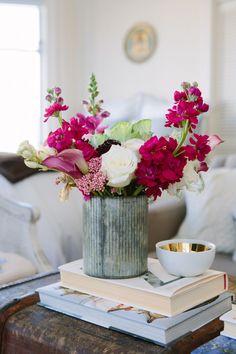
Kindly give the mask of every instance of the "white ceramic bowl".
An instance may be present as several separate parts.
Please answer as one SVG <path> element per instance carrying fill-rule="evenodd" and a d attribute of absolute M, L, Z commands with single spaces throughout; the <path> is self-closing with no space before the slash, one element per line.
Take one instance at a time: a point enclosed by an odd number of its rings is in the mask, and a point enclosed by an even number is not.
<path fill-rule="evenodd" d="M 210 268 L 213 262 L 215 255 L 216 246 L 209 242 L 201 240 L 189 239 L 173 239 L 159 242 L 156 245 L 156 249 L 157 257 L 165 270 L 169 273 L 178 276 L 182 276 L 187 277 L 200 275 Z"/>

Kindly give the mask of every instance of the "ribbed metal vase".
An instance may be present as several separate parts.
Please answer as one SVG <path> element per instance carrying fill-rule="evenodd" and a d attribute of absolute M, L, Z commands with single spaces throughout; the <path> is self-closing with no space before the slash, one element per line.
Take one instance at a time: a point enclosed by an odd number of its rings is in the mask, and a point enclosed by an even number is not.
<path fill-rule="evenodd" d="M 106 198 L 92 197 L 89 201 L 84 204 L 84 243 L 83 247 L 84 271 L 87 275 L 103 278 L 126 278 L 138 276 L 144 273 L 147 269 L 148 239 L 148 205 L 146 196 L 140 196 L 136 197 L 116 197 Z"/>

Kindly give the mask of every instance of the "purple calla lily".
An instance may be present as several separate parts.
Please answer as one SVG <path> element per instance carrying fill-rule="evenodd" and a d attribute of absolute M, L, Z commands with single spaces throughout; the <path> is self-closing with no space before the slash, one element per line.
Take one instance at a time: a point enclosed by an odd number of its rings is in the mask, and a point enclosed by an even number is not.
<path fill-rule="evenodd" d="M 64 172 L 72 177 L 77 179 L 88 172 L 88 165 L 83 156 L 83 152 L 81 150 L 75 149 L 67 149 L 54 156 L 50 156 L 47 158 L 42 162 L 46 167 Z"/>

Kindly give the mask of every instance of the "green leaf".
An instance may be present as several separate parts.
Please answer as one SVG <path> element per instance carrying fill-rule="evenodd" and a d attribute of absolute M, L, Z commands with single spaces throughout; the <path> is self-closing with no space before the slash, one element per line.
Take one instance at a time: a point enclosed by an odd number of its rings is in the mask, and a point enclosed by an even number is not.
<path fill-rule="evenodd" d="M 152 129 L 152 123 L 150 119 L 143 119 L 138 121 L 132 125 L 132 138 L 138 138 L 143 140 L 147 140 L 148 139 L 152 136 L 152 132 L 151 127 Z"/>
<path fill-rule="evenodd" d="M 132 124 L 128 122 L 118 122 L 118 123 L 114 125 L 111 129 L 107 131 L 107 135 L 108 134 L 110 139 L 114 139 L 120 141 L 120 142 L 124 142 L 129 139 L 132 138 Z"/>
<path fill-rule="evenodd" d="M 105 134 L 96 134 L 92 136 L 89 140 L 90 144 L 95 148 L 96 148 L 100 145 L 104 143 L 109 137 Z"/>

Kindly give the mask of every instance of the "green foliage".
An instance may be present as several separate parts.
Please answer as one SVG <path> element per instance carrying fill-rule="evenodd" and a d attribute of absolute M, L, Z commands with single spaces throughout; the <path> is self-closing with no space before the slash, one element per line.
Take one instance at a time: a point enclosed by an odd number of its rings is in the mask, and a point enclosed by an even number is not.
<path fill-rule="evenodd" d="M 121 143 L 133 138 L 145 140 L 149 139 L 152 135 L 151 126 L 151 120 L 147 119 L 143 119 L 135 123 L 125 122 L 119 122 L 115 124 L 112 128 L 106 131 L 106 133 L 109 137 L 111 139 L 117 140 L 121 142 Z"/>
<path fill-rule="evenodd" d="M 137 138 L 141 139 L 145 141 L 151 137 L 152 135 L 152 130 L 151 132 L 152 124 L 150 119 L 142 119 L 132 125 L 132 132 L 133 138 Z"/>
<path fill-rule="evenodd" d="M 108 138 L 109 140 L 109 136 L 105 134 L 95 134 L 90 138 L 89 143 L 95 148 L 96 148 L 100 145 L 104 143 Z"/>
<path fill-rule="evenodd" d="M 119 140 L 117 141 L 124 142 L 132 137 L 132 124 L 128 122 L 119 122 L 113 126 L 107 133 L 110 139 Z"/>

